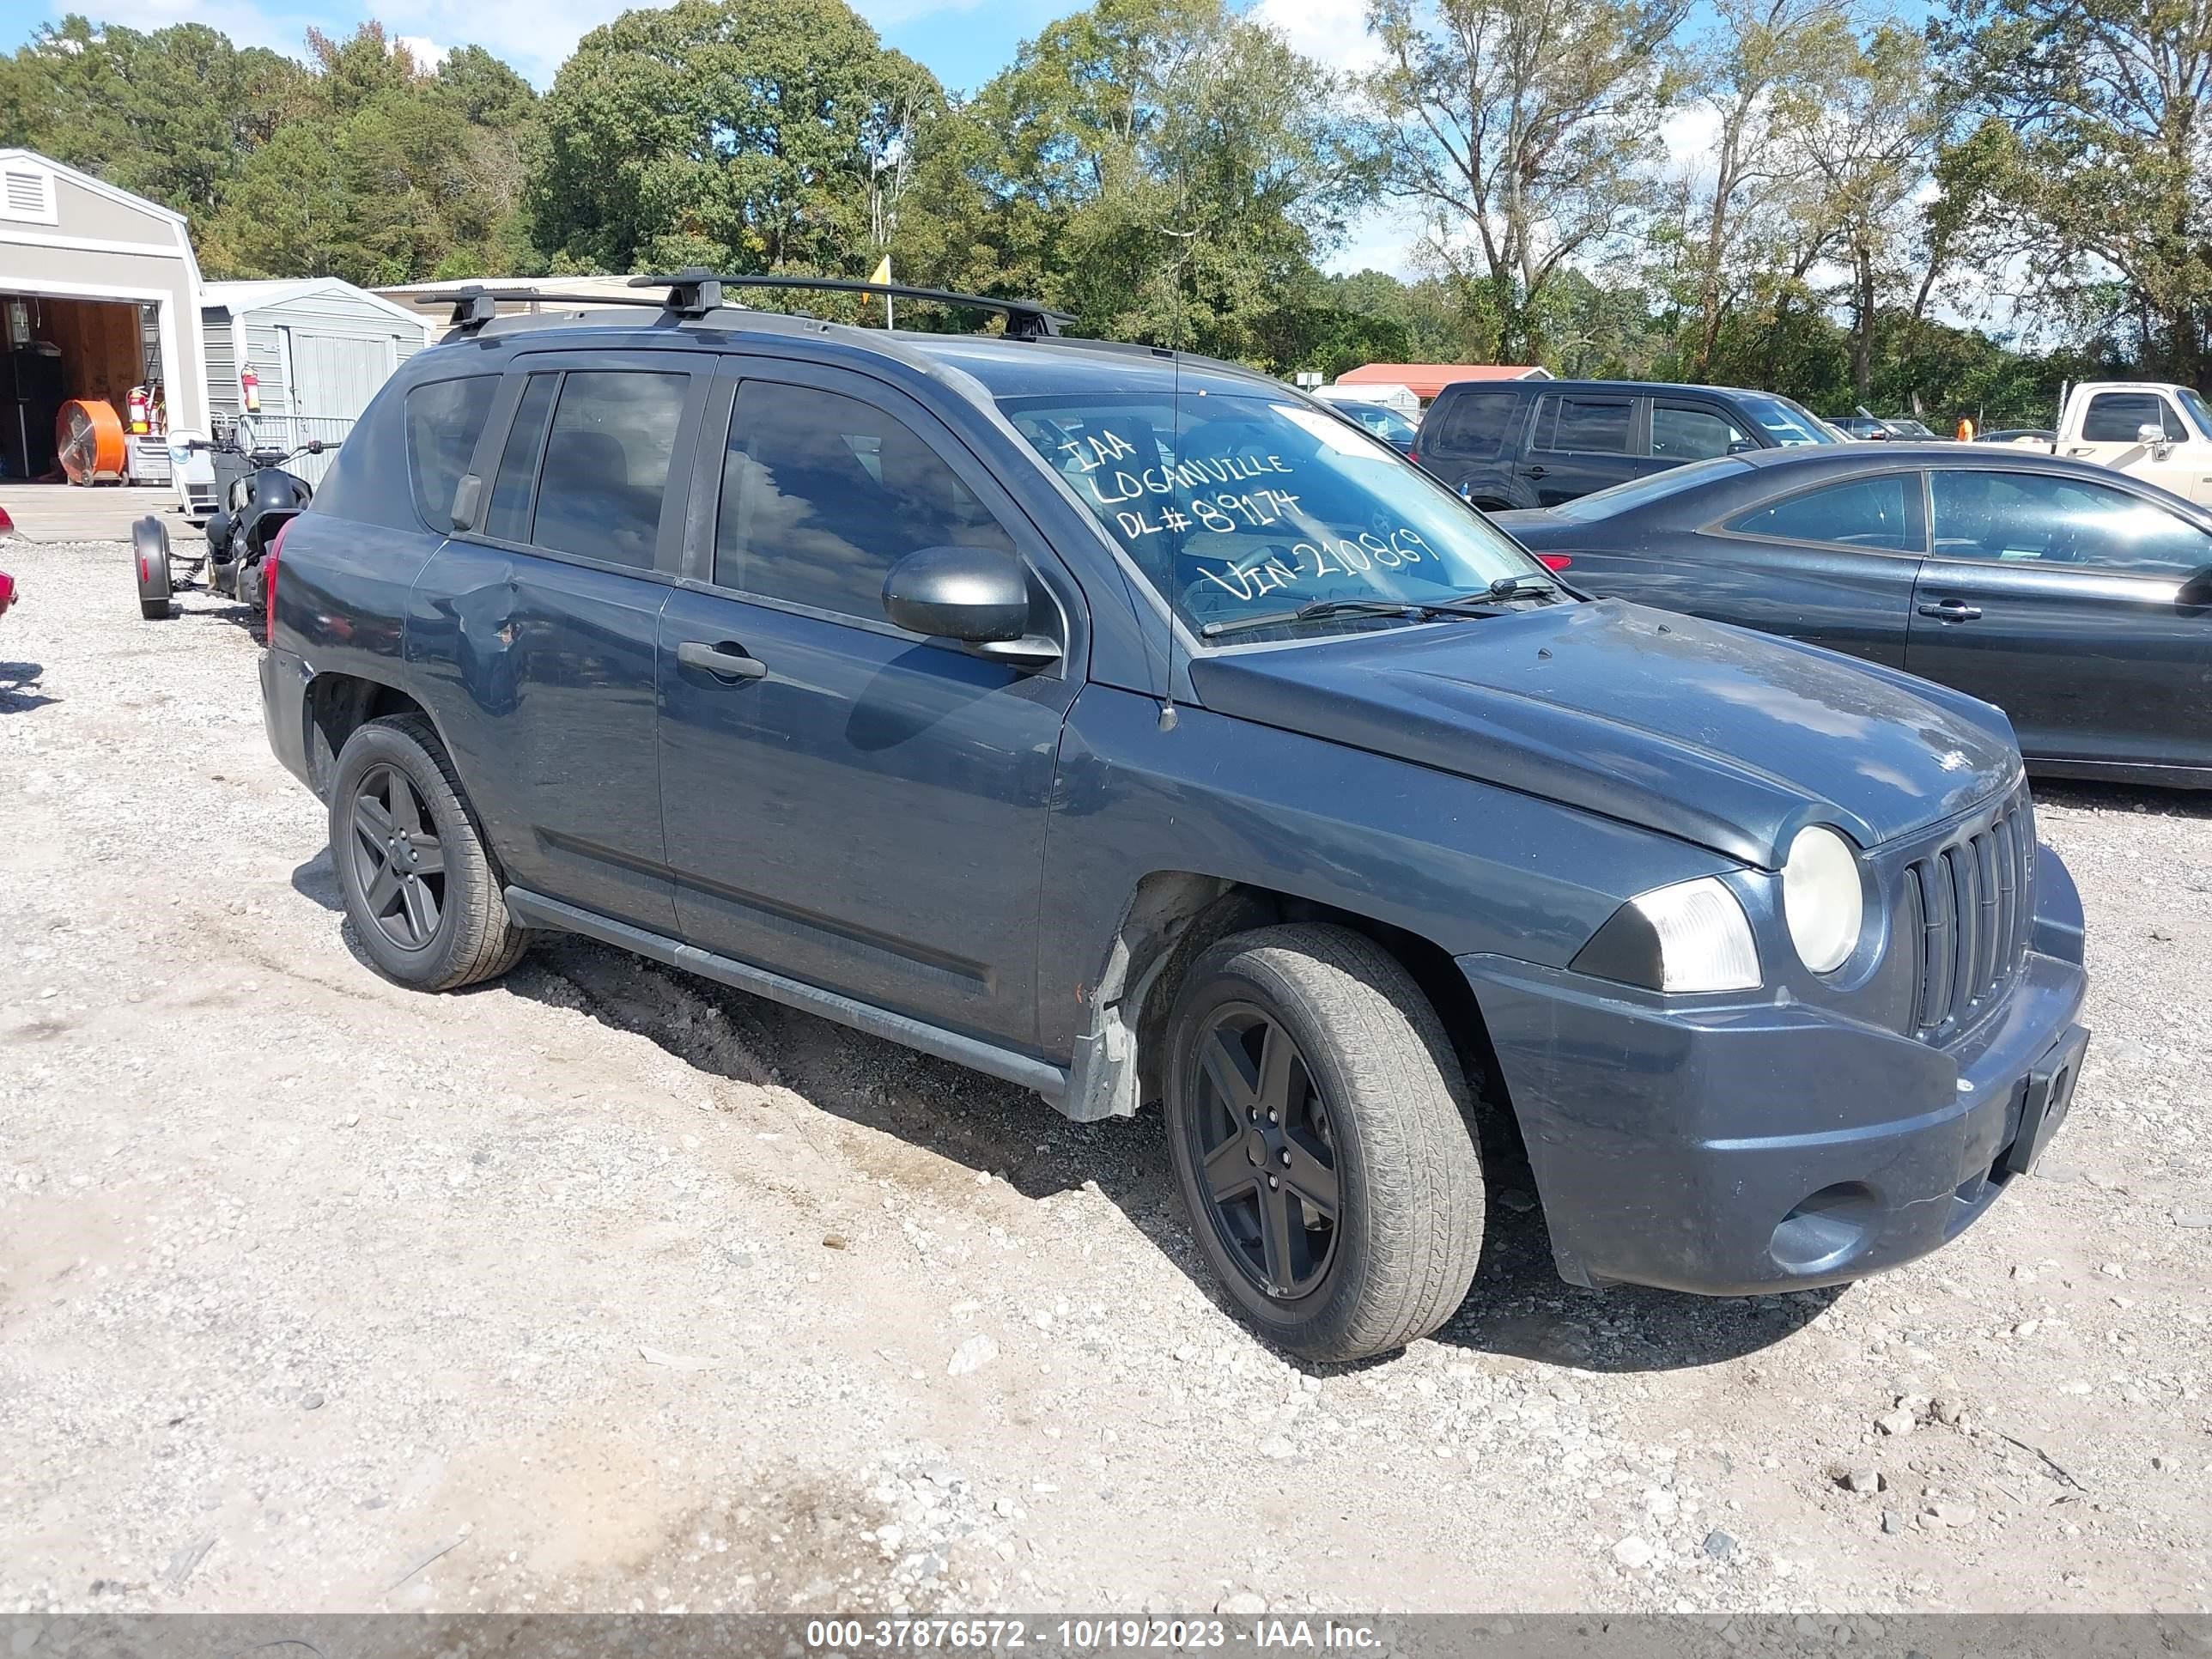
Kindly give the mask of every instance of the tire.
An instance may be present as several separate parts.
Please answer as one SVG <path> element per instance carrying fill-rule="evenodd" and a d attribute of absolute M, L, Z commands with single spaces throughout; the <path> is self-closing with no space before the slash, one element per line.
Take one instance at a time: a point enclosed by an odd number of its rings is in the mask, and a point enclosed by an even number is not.
<path fill-rule="evenodd" d="M 134 524 L 132 556 L 140 611 L 143 619 L 161 620 L 169 617 L 173 592 L 169 543 L 167 528 L 150 514 Z"/>
<path fill-rule="evenodd" d="M 414 988 L 442 992 L 497 977 L 514 967 L 529 946 L 531 935 L 514 925 L 505 907 L 501 884 L 450 758 L 427 720 L 410 714 L 368 721 L 349 735 L 337 760 L 330 797 L 331 859 L 347 915 L 370 959 L 388 978 Z"/>
<path fill-rule="evenodd" d="M 1463 1302 L 1478 1265 L 1486 1218 L 1480 1152 L 1465 1109 L 1466 1085 L 1442 1023 L 1403 967 L 1373 941 L 1339 926 L 1294 923 L 1229 937 L 1200 956 L 1183 981 L 1171 1019 L 1164 1108 L 1177 1179 L 1202 1251 L 1246 1322 L 1279 1348 L 1312 1361 L 1346 1362 L 1393 1352 L 1439 1328 Z M 1288 1216 L 1270 1251 L 1261 1195 L 1267 1178 Z M 1336 1209 L 1323 1237 L 1305 1192 L 1333 1185 Z M 1279 1122 L 1256 1116 L 1275 1070 L 1285 1079 Z M 1290 1057 L 1269 1067 L 1273 1044 L 1287 1034 Z M 1243 1133 L 1233 1128 L 1236 1109 L 1248 1114 Z M 1249 1196 L 1225 1196 L 1237 1185 L 1249 1185 Z"/>

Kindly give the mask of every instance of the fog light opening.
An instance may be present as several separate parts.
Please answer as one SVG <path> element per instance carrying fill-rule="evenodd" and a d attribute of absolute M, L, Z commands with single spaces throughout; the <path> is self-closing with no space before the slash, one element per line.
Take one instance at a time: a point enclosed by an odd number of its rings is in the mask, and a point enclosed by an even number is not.
<path fill-rule="evenodd" d="M 1880 1207 L 1873 1192 L 1863 1183 L 1848 1182 L 1822 1188 L 1799 1203 L 1774 1229 L 1770 1245 L 1771 1258 L 1783 1269 L 1794 1274 L 1827 1272 L 1842 1267 L 1868 1245 Z"/>

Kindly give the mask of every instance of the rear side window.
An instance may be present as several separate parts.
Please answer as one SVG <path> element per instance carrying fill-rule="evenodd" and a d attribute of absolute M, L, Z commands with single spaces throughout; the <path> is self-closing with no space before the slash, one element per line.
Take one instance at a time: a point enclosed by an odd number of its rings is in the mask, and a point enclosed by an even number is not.
<path fill-rule="evenodd" d="M 495 374 L 424 383 L 410 389 L 405 397 L 404 410 L 409 471 L 416 507 L 427 526 L 441 532 L 451 529 L 456 492 L 483 429 L 498 379 Z"/>
<path fill-rule="evenodd" d="M 2169 441 L 2184 441 L 2189 436 L 2178 415 L 2164 398 L 2156 393 L 2107 392 L 2094 395 L 2085 413 L 2081 436 L 2084 441 L 2136 443 L 2138 428 L 2146 425 L 2159 427 Z"/>
<path fill-rule="evenodd" d="M 623 370 L 570 372 L 563 377 L 547 436 L 529 540 L 535 546 L 647 569 L 654 564 L 658 531 L 672 457 L 690 381 L 686 375 Z"/>
<path fill-rule="evenodd" d="M 1601 398 L 1554 395 L 1541 400 L 1532 448 L 1559 453 L 1628 454 L 1632 402 L 1626 398 Z"/>
<path fill-rule="evenodd" d="M 773 382 L 747 381 L 734 406 L 716 531 L 714 581 L 720 586 L 854 617 L 881 620 L 883 583 L 892 565 L 910 552 L 929 546 L 955 545 L 1014 552 L 1011 537 L 940 456 L 905 423 L 869 404 L 832 392 Z"/>
<path fill-rule="evenodd" d="M 1910 510 L 1918 486 L 1917 474 L 1896 473 L 1834 484 L 1784 499 L 1741 515 L 1725 527 L 1747 535 L 1782 539 L 1831 543 L 1883 550 L 1920 551 L 1917 516 Z"/>
<path fill-rule="evenodd" d="M 1513 392 L 1462 392 L 1452 399 L 1440 422 L 1439 442 L 1443 453 L 1473 459 L 1492 459 L 1499 454 L 1519 398 Z"/>

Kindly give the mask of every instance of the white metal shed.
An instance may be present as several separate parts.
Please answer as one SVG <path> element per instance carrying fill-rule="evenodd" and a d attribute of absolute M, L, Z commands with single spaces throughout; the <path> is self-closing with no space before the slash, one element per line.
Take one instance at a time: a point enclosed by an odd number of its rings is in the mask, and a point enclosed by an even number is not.
<path fill-rule="evenodd" d="M 67 399 L 105 402 L 122 423 L 133 386 L 161 385 L 170 422 L 188 427 L 205 422 L 207 406 L 199 335 L 202 285 L 182 215 L 25 149 L 0 148 L 0 471 L 11 480 L 46 477 L 54 470 L 56 412 Z"/>
<path fill-rule="evenodd" d="M 311 438 L 341 439 L 398 365 L 429 342 L 429 330 L 422 315 L 335 277 L 285 281 L 218 282 L 203 286 L 203 310 L 210 410 L 217 422 L 235 422 L 246 410 L 242 374 L 250 368 L 257 380 L 259 409 L 252 416 L 258 438 L 290 447 Z M 301 457 L 295 468 L 312 482 L 319 482 L 328 459 Z"/>

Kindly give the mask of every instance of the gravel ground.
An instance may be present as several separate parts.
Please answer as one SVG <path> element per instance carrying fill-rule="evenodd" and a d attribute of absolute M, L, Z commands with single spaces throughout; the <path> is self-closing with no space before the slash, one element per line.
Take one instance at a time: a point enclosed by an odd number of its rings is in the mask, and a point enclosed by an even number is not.
<path fill-rule="evenodd" d="M 1154 1120 L 1073 1127 L 1030 1096 L 817 1021 L 577 941 L 544 947 L 500 987 L 425 999 L 374 976 L 340 925 L 320 809 L 269 757 L 241 613 L 195 594 L 167 624 L 138 622 L 116 544 L 0 544 L 27 597 L 0 637 L 0 1610 L 767 1609 L 2203 1610 L 2209 1603 L 2212 1194 L 2203 1171 L 2203 989 L 2212 980 L 2212 824 L 2195 799 L 2048 786 L 2042 830 L 2072 863 L 2090 913 L 2094 1045 L 2074 1114 L 2043 1171 L 1937 1257 L 1845 1291 L 1736 1302 L 1571 1291 L 1551 1276 L 1538 1216 L 1507 1210 L 1482 1278 L 1448 1330 L 1389 1362 L 1313 1374 L 1255 1344 L 1202 1288 Z"/>

